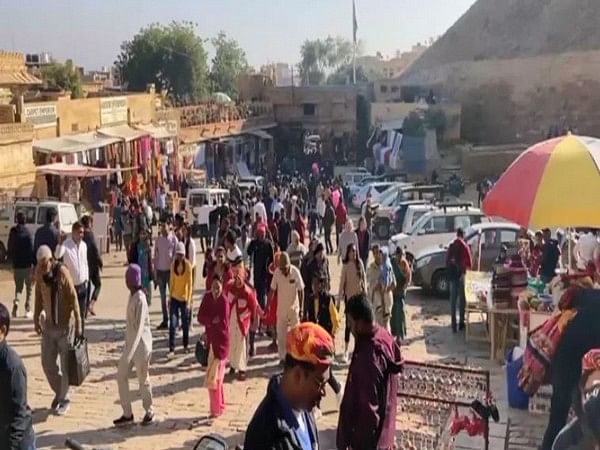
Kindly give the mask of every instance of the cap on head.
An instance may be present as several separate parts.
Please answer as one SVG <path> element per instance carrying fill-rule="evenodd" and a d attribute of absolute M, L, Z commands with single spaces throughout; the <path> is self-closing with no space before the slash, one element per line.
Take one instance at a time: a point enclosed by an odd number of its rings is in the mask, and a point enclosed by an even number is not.
<path fill-rule="evenodd" d="M 294 327 L 288 332 L 286 346 L 286 353 L 296 360 L 309 363 L 316 366 L 323 365 L 329 365 L 333 362 L 334 348 L 333 340 L 329 333 L 322 327 L 312 322 L 304 322 Z"/>
<path fill-rule="evenodd" d="M 185 255 L 185 247 L 184 243 L 180 242 L 178 242 L 176 246 L 175 253 L 177 255 Z"/>
<path fill-rule="evenodd" d="M 279 256 L 279 268 L 281 269 L 285 269 L 289 267 L 290 265 L 290 260 L 289 256 L 287 252 L 281 252 Z"/>
<path fill-rule="evenodd" d="M 36 255 L 36 258 L 38 262 L 38 263 L 46 259 L 51 259 L 52 257 L 52 252 L 50 248 L 46 245 L 43 245 L 38 248 Z"/>
<path fill-rule="evenodd" d="M 125 275 L 126 281 L 128 285 L 136 287 L 141 286 L 141 269 L 139 265 L 135 264 L 130 264 L 127 268 Z"/>

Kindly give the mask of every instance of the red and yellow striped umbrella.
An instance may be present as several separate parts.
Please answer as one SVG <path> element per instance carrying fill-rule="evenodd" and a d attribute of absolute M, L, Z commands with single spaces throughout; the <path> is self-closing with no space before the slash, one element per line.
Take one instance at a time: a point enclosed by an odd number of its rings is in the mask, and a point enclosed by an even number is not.
<path fill-rule="evenodd" d="M 522 153 L 503 174 L 487 195 L 483 204 L 483 210 L 487 215 L 500 217 L 514 222 L 526 227 L 537 228 L 600 227 L 600 139 L 571 135 L 567 135 L 537 144 Z"/>

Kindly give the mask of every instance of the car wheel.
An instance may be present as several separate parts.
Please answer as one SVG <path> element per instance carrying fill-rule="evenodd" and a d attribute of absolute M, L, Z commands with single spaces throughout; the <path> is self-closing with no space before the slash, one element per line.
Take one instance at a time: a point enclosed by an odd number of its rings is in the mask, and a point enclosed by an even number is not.
<path fill-rule="evenodd" d="M 443 297 L 448 298 L 449 294 L 449 286 L 450 282 L 447 270 L 441 269 L 436 271 L 432 277 L 431 283 L 431 287 L 434 294 L 439 297 Z"/>
<path fill-rule="evenodd" d="M 0 263 L 5 263 L 7 260 L 7 251 L 3 243 L 1 241 L 0 244 Z"/>
<path fill-rule="evenodd" d="M 388 240 L 390 237 L 390 225 L 389 221 L 382 221 L 378 223 L 377 223 L 375 227 L 375 233 L 378 239 L 383 240 Z"/>

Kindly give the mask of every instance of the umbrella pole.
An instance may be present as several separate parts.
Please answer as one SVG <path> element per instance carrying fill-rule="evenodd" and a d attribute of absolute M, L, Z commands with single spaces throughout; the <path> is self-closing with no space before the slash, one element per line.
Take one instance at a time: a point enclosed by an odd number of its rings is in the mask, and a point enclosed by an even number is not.
<path fill-rule="evenodd" d="M 570 228 L 567 230 L 568 242 L 568 269 L 567 273 L 570 273 L 572 268 L 572 234 L 573 230 L 574 229 Z"/>

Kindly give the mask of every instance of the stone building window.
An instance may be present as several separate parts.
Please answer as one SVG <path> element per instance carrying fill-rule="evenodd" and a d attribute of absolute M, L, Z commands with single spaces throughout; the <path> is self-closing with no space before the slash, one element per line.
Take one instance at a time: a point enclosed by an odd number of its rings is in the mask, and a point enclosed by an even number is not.
<path fill-rule="evenodd" d="M 380 88 L 380 92 L 383 93 L 387 93 L 387 85 L 381 85 Z"/>

